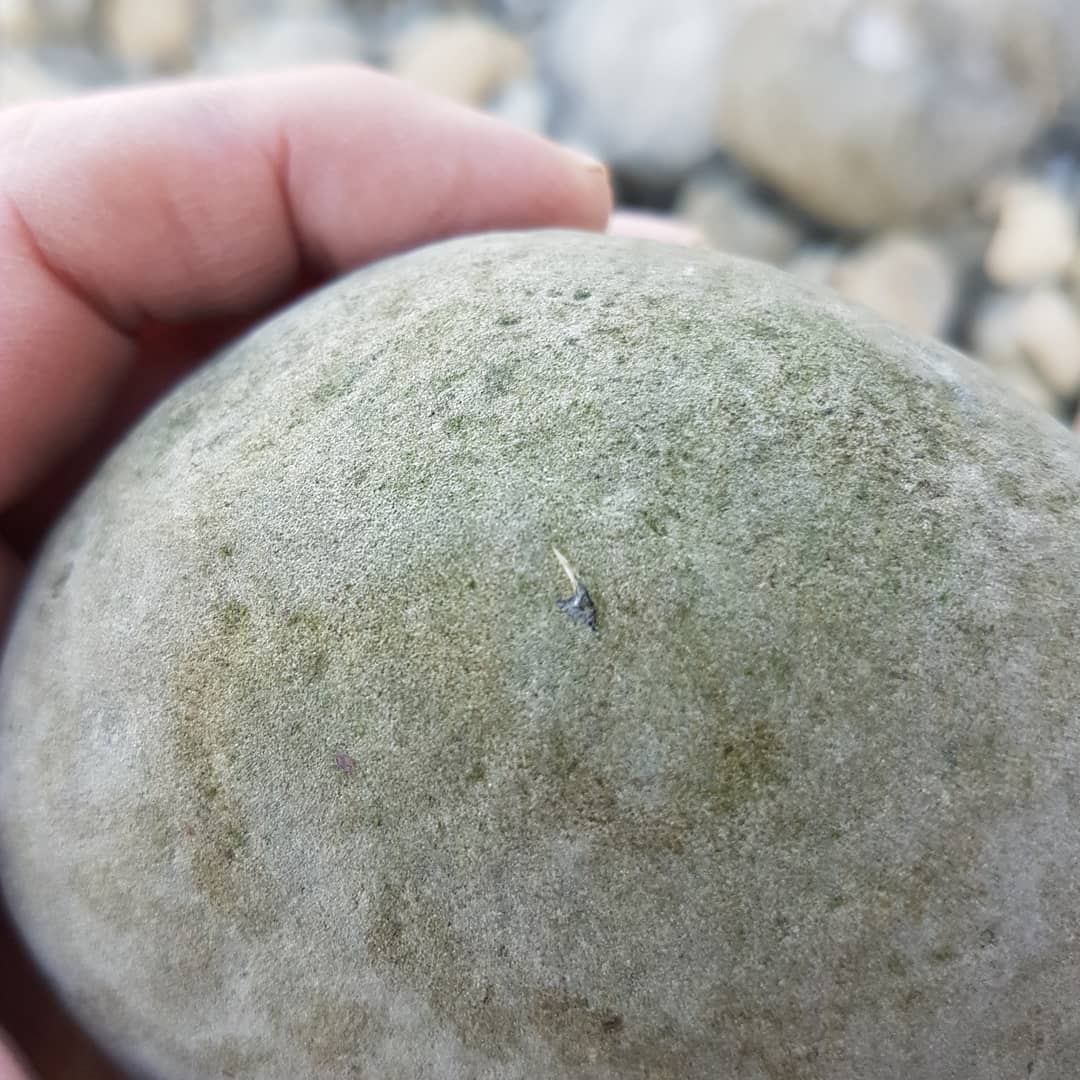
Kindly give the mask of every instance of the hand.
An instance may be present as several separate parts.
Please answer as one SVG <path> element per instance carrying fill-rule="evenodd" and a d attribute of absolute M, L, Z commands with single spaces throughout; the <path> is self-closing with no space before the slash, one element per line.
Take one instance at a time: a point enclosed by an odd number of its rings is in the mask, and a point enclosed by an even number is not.
<path fill-rule="evenodd" d="M 491 229 L 541 227 L 603 228 L 610 209 L 610 190 L 602 167 L 481 115 L 438 101 L 364 68 L 332 68 L 254 79 L 169 85 L 0 112 L 0 573 L 0 628 L 41 534 L 111 442 L 175 379 L 222 343 L 312 285 L 381 256 L 454 234 Z M 56 1003 L 7 928 L 0 928 L 0 1017 L 42 1079 L 117 1077 Z M 0 1039 L 0 1080 L 25 1076 Z"/>

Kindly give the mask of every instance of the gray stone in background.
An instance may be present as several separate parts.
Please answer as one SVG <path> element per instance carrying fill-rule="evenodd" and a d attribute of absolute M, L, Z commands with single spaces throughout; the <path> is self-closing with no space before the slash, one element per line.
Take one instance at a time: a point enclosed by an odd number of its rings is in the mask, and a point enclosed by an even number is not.
<path fill-rule="evenodd" d="M 717 145 L 713 120 L 719 86 L 717 60 L 728 22 L 727 6 L 711 0 L 669 0 L 661 5 L 649 0 L 575 0 L 556 8 L 538 44 L 539 61 L 558 101 L 553 130 L 556 137 L 588 149 L 623 172 L 659 182 L 676 183 L 684 174 L 707 158 Z"/>
<path fill-rule="evenodd" d="M 0 54 L 0 106 L 14 106 L 34 102 L 61 98 L 75 92 L 77 87 L 53 74 L 50 70 L 36 60 L 34 56 L 21 50 L 10 50 Z"/>
<path fill-rule="evenodd" d="M 286 68 L 305 63 L 357 62 L 369 58 L 372 48 L 370 41 L 356 22 L 337 13 L 279 16 L 272 19 L 252 18 L 248 21 L 237 21 L 232 29 L 215 38 L 201 53 L 197 65 L 199 72 L 211 74 L 247 74 Z"/>
<path fill-rule="evenodd" d="M 128 439 L 70 511 L 35 570 L 0 677 L 0 866 L 10 902 L 41 958 L 93 1029 L 157 1077 L 377 1077 L 381 1080 L 715 1080 L 716 1076 L 899 1080 L 1062 1078 L 1080 1074 L 1080 718 L 1075 616 L 1080 602 L 1080 449 L 1063 427 L 1013 401 L 972 361 L 889 328 L 762 265 L 665 246 L 565 234 L 465 239 L 402 257 L 342 281 L 259 331 L 186 383 Z M 559 548 L 595 601 L 597 634 L 558 606 L 573 590 L 553 550 Z"/>
<path fill-rule="evenodd" d="M 709 244 L 724 252 L 759 259 L 779 265 L 791 258 L 804 239 L 803 229 L 783 208 L 767 203 L 744 175 L 724 164 L 712 163 L 692 172 L 680 189 L 675 206 L 675 215 L 697 228 Z"/>
<path fill-rule="evenodd" d="M 491 113 L 516 126 L 542 134 L 550 127 L 552 108 L 551 94 L 543 81 L 535 76 L 510 82 L 488 106 Z"/>
<path fill-rule="evenodd" d="M 1011 0 L 877 0 L 838 0 L 829 4 L 807 4 L 799 0 L 760 0 L 736 21 L 718 66 L 722 75 L 717 134 L 733 154 L 811 213 L 834 225 L 862 229 L 926 219 L 957 207 L 1000 167 L 1009 165 L 1041 133 L 1065 97 L 1074 92 L 1080 57 L 1080 8 L 1069 0 L 1038 0 L 1018 5 Z"/>

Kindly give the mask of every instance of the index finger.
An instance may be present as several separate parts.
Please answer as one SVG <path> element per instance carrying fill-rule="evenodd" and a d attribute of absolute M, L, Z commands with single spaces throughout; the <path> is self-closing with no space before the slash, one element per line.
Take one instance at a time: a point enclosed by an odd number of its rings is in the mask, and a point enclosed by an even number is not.
<path fill-rule="evenodd" d="M 16 110 L 0 116 L 0 391 L 0 509 L 16 500 L 98 418 L 135 355 L 134 339 L 145 324 L 258 311 L 285 292 L 303 268 L 327 275 L 424 242 L 463 232 L 497 228 L 602 227 L 611 205 L 604 171 L 542 140 L 364 69 L 332 67 L 261 78 L 168 85 Z"/>

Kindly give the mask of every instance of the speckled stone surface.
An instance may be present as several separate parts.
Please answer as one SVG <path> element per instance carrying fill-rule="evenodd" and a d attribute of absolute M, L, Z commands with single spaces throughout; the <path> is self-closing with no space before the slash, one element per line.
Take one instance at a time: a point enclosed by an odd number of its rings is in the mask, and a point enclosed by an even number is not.
<path fill-rule="evenodd" d="M 162 1077 L 519 1080 L 1058 1079 L 1080 1073 L 1080 693 L 1080 453 L 1067 431 L 1003 395 L 973 363 L 861 316 L 764 266 L 646 243 L 556 233 L 461 240 L 407 255 L 346 279 L 249 337 L 174 392 L 115 453 L 54 534 L 25 597 L 0 682 L 0 867 L 8 899 L 36 950 L 87 1023 L 132 1064 Z M 571 593 L 556 547 L 596 602 L 596 633 L 557 604 Z"/>

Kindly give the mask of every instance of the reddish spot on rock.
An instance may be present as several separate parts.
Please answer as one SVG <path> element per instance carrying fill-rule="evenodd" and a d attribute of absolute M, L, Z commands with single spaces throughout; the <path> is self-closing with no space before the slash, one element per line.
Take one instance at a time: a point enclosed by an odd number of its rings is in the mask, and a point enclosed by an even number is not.
<path fill-rule="evenodd" d="M 351 776 L 354 772 L 357 766 L 356 760 L 346 753 L 340 752 L 335 756 L 335 765 L 347 776 Z"/>

